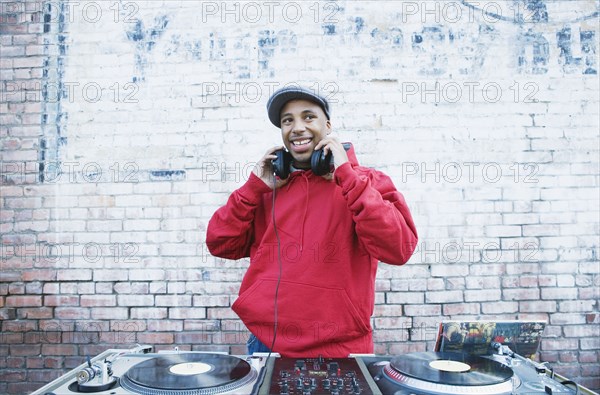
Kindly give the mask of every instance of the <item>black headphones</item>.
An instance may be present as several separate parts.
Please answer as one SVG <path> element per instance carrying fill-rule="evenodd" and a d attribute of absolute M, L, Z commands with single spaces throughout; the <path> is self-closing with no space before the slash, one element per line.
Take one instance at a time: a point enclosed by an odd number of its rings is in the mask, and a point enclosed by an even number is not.
<path fill-rule="evenodd" d="M 333 169 L 331 151 L 326 156 L 322 148 L 314 151 L 311 156 L 311 169 L 315 175 L 321 176 L 330 173 Z M 283 150 L 278 150 L 273 153 L 278 157 L 272 161 L 272 163 L 275 175 L 281 179 L 286 179 L 290 173 L 290 167 L 293 159 L 291 154 L 287 151 Z M 351 143 L 341 143 L 347 152 L 351 147 Z"/>

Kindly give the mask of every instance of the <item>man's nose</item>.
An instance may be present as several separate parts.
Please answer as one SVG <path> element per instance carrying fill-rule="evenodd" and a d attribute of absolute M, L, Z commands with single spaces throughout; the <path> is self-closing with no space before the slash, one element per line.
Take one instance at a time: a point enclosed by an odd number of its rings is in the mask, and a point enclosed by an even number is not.
<path fill-rule="evenodd" d="M 292 126 L 292 133 L 301 133 L 305 131 L 306 130 L 305 123 L 301 120 L 297 120 L 299 121 L 295 121 Z"/>

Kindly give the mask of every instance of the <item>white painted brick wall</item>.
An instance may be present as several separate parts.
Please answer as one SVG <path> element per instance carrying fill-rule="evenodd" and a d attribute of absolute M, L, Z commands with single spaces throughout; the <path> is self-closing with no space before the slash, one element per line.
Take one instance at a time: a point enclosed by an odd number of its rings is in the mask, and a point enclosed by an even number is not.
<path fill-rule="evenodd" d="M 409 204 L 420 234 L 418 249 L 405 267 L 379 266 L 373 323 L 378 354 L 420 351 L 433 348 L 436 324 L 445 319 L 543 319 L 549 323 L 539 355 L 559 372 L 598 390 L 599 257 L 599 175 L 598 2 L 593 0 L 415 1 L 216 2 L 212 1 L 123 1 L 0 3 L 0 95 L 0 230 L 2 273 L 0 281 L 0 317 L 15 325 L 0 342 L 8 374 L 0 377 L 0 393 L 25 393 L 81 362 L 81 355 L 124 343 L 147 342 L 159 348 L 206 349 L 243 353 L 247 332 L 230 308 L 249 260 L 230 261 L 210 256 L 204 243 L 207 222 L 215 210 L 246 180 L 253 166 L 268 147 L 280 144 L 280 134 L 266 118 L 265 104 L 271 92 L 286 83 L 302 83 L 330 98 L 333 127 L 341 139 L 354 142 L 360 162 L 388 173 Z M 80 331 L 98 324 L 102 340 L 88 347 L 30 341 L 30 355 L 21 349 L 23 327 L 43 336 L 49 322 L 66 329 L 78 323 Z M 53 369 L 29 369 L 40 349 Z"/>

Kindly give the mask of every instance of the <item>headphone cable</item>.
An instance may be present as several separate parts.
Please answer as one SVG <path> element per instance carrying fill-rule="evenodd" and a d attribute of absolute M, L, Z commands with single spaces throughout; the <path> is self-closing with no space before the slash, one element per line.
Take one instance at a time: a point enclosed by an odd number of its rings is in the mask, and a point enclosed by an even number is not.
<path fill-rule="evenodd" d="M 276 285 L 274 300 L 274 313 L 273 338 L 272 343 L 270 349 L 271 353 L 273 349 L 275 344 L 277 334 L 278 322 L 278 298 L 279 288 L 281 280 L 282 274 L 281 245 L 279 234 L 276 225 L 275 207 L 276 189 L 276 176 L 277 175 L 273 174 L 273 188 L 272 211 L 272 218 L 273 226 L 277 242 L 277 250 L 278 272 L 278 277 Z"/>
<path fill-rule="evenodd" d="M 274 315 L 273 334 L 273 338 L 264 366 L 262 367 L 256 382 L 253 387 L 251 394 L 257 394 L 263 383 L 268 366 L 275 343 L 277 334 L 278 320 L 278 299 L 279 287 L 281 280 L 282 274 L 281 245 L 280 238 L 277 230 L 275 218 L 275 208 L 276 186 L 276 175 L 273 173 L 273 184 L 272 215 L 272 220 L 277 242 L 278 277 L 274 297 Z"/>

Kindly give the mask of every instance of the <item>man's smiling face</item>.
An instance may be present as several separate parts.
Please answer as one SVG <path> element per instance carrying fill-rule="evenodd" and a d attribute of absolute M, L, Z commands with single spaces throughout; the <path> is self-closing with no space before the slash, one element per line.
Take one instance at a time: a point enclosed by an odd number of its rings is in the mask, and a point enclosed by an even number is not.
<path fill-rule="evenodd" d="M 305 169 L 310 169 L 311 156 L 316 145 L 331 132 L 331 124 L 322 108 L 317 104 L 307 100 L 300 99 L 287 102 L 282 109 L 280 114 L 282 138 L 285 147 L 291 154 L 294 159 L 294 167 Z"/>

